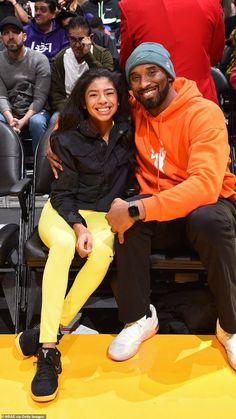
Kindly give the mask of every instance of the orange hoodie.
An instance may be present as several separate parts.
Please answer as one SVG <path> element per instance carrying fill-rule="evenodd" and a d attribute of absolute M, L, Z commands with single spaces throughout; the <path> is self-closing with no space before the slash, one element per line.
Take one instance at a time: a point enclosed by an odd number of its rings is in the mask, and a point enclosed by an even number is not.
<path fill-rule="evenodd" d="M 165 221 L 186 216 L 193 210 L 201 206 L 215 203 L 220 196 L 236 202 L 235 181 L 235 176 L 229 172 L 229 148 L 227 130 L 223 114 L 219 107 L 213 102 L 203 98 L 197 87 L 195 82 L 182 78 L 177 78 L 173 84 L 177 94 L 169 106 L 158 116 L 154 117 L 139 103 L 134 100 L 134 112 L 136 131 L 135 139 L 137 150 L 137 160 L 138 164 L 137 179 L 141 188 L 140 193 L 146 193 L 153 194 L 153 196 L 142 200 L 146 213 L 145 221 L 155 220 Z"/>

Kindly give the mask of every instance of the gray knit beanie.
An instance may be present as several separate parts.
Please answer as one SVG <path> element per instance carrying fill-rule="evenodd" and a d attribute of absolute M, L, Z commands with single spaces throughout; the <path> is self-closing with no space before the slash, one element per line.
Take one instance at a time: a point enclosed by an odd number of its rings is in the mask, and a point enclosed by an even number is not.
<path fill-rule="evenodd" d="M 176 76 L 173 65 L 170 59 L 170 55 L 168 51 L 161 44 L 153 42 L 145 42 L 136 47 L 129 57 L 126 63 L 125 68 L 126 78 L 129 83 L 129 75 L 131 71 L 135 66 L 143 64 L 155 64 L 162 68 L 173 80 Z"/>

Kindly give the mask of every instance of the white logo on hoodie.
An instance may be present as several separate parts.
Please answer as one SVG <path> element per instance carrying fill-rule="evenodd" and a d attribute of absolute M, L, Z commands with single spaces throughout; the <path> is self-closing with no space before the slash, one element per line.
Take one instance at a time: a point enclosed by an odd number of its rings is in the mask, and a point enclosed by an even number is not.
<path fill-rule="evenodd" d="M 164 170 L 164 165 L 166 154 L 166 152 L 163 146 L 161 144 L 159 153 L 154 151 L 152 148 L 151 153 L 151 160 L 154 160 L 154 166 L 158 169 L 163 173 L 165 173 Z"/>
<path fill-rule="evenodd" d="M 41 53 L 45 53 L 47 51 L 51 52 L 52 50 L 52 43 L 47 43 L 41 42 L 41 44 L 36 44 L 36 43 L 34 40 L 31 45 L 31 49 L 35 50 Z"/>

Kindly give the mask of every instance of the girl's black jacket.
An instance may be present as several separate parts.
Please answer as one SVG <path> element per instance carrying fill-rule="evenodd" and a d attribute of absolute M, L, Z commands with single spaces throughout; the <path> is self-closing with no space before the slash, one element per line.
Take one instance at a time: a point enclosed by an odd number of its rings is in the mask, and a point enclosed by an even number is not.
<path fill-rule="evenodd" d="M 108 144 L 102 139 L 101 135 L 92 131 L 86 121 L 82 121 L 77 129 L 64 132 L 54 133 L 51 138 L 51 146 L 53 151 L 61 159 L 64 170 L 59 173 L 59 177 L 52 182 L 50 199 L 52 205 L 57 211 L 69 224 L 80 223 L 86 224 L 79 212 L 82 209 L 107 212 L 114 198 L 118 197 L 125 198 L 127 189 L 134 186 L 134 168 L 132 162 L 134 159 L 134 144 L 133 133 L 130 123 L 128 120 L 115 123 L 111 130 Z"/>

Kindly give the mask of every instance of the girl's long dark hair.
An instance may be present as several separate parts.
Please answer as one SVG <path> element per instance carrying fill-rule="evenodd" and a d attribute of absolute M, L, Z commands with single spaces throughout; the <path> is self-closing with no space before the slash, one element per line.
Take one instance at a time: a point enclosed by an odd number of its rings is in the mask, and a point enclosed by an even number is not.
<path fill-rule="evenodd" d="M 129 103 L 127 85 L 124 76 L 119 73 L 110 71 L 110 70 L 102 68 L 98 68 L 96 69 L 90 69 L 83 73 L 76 83 L 60 114 L 58 124 L 58 128 L 52 133 L 52 137 L 58 133 L 77 129 L 81 121 L 88 118 L 88 113 L 85 107 L 85 94 L 89 86 L 95 79 L 104 78 L 104 77 L 111 81 L 117 92 L 119 105 L 116 113 L 114 117 L 114 121 L 130 120 L 130 127 L 124 134 L 121 140 L 124 147 L 135 149 L 134 138 L 134 128 L 131 117 L 131 111 Z M 135 152 L 130 160 L 133 167 L 135 166 Z"/>

